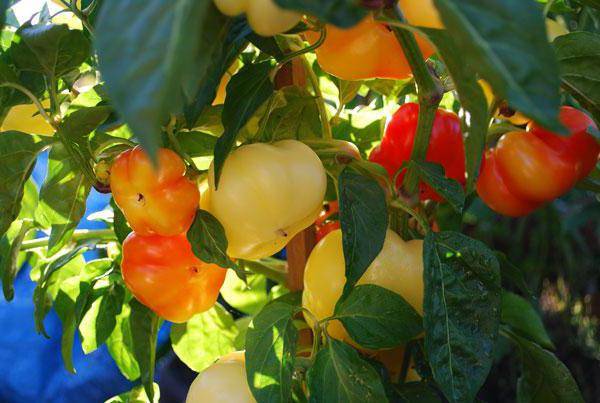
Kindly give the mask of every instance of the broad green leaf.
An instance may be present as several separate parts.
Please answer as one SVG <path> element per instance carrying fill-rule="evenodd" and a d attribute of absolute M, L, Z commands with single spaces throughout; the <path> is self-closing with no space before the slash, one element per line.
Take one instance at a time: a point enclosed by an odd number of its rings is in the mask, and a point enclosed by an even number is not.
<path fill-rule="evenodd" d="M 153 385 L 155 368 L 157 337 L 160 324 L 160 320 L 156 314 L 136 300 L 132 300 L 129 305 L 131 309 L 129 318 L 132 340 L 132 347 L 133 355 L 139 366 L 141 379 L 141 382 L 148 397 L 151 401 L 154 399 L 154 390 Z"/>
<path fill-rule="evenodd" d="M 143 386 L 141 385 L 135 387 L 129 391 L 109 399 L 104 403 L 147 403 L 151 401 L 148 399 Z M 158 383 L 153 383 L 154 399 L 150 402 L 155 403 L 159 403 L 160 399 L 160 389 Z"/>
<path fill-rule="evenodd" d="M 422 318 L 402 296 L 384 288 L 374 285 L 361 285 L 353 288 L 346 298 L 338 303 L 335 310 L 334 317 L 340 320 L 354 341 L 366 348 L 377 349 L 393 348 L 405 343 L 414 338 L 423 332 Z"/>
<path fill-rule="evenodd" d="M 212 1 L 180 0 L 176 1 L 150 0 L 142 2 L 133 2 L 117 0 L 104 0 L 98 20 L 95 35 L 95 43 L 99 57 L 100 67 L 109 94 L 117 109 L 139 139 L 144 148 L 153 156 L 159 147 L 161 127 L 168 121 L 169 112 L 182 112 L 184 98 L 191 99 L 200 86 L 221 46 L 226 28 L 225 19 L 216 9 Z M 131 16 L 138 16 L 138 23 L 132 23 Z"/>
<path fill-rule="evenodd" d="M 212 64 L 210 64 L 192 101 L 187 104 L 184 109 L 184 113 L 188 129 L 197 128 L 198 120 L 202 114 L 206 112 L 213 101 L 222 78 L 241 51 L 246 47 L 248 37 L 252 35 L 252 31 L 244 19 L 228 19 L 222 22 L 223 16 L 219 16 L 213 20 L 219 25 L 219 29 L 213 31 L 215 35 L 212 42 L 217 45 L 212 58 L 207 58 L 207 62 Z"/>
<path fill-rule="evenodd" d="M 360 1 L 352 0 L 274 0 L 278 5 L 284 8 L 295 10 L 307 14 L 316 16 L 321 20 L 343 28 L 350 28 L 359 22 L 366 14 L 368 10 L 362 5 Z"/>
<path fill-rule="evenodd" d="M 106 342 L 109 352 L 124 377 L 131 381 L 138 379 L 140 376 L 140 370 L 139 365 L 134 355 L 133 348 L 134 341 L 131 329 L 130 316 L 131 310 L 128 303 L 122 307 L 121 313 L 116 318 L 116 325 L 112 333 Z"/>
<path fill-rule="evenodd" d="M 6 232 L 11 224 L 17 217 L 21 208 L 21 202 L 23 198 L 25 184 L 30 175 L 36 160 L 38 153 L 48 145 L 47 141 L 38 137 L 18 132 L 10 131 L 12 132 L 2 132 L 0 136 L 0 160 L 3 162 L 0 165 L 0 237 Z"/>
<path fill-rule="evenodd" d="M 532 0 L 510 0 L 498 1 L 492 0 L 435 0 L 435 4 L 450 35 L 456 40 L 457 52 L 461 59 L 471 61 L 473 67 L 492 87 L 495 93 L 508 101 L 511 106 L 550 129 L 559 132 L 565 131 L 558 119 L 558 109 L 560 105 L 559 88 L 560 84 L 558 64 L 552 48 L 547 41 L 544 16 L 541 8 Z"/>
<path fill-rule="evenodd" d="M 288 303 L 286 299 L 278 299 L 266 305 L 251 322 L 246 334 L 246 369 L 248 384 L 257 401 L 280 402 L 287 402 L 291 400 L 292 384 L 292 379 L 294 368 L 298 329 L 294 326 L 293 317 L 300 310 L 297 305 Z"/>
<path fill-rule="evenodd" d="M 228 271 L 225 281 L 220 291 L 222 297 L 229 305 L 241 312 L 249 315 L 253 315 L 259 312 L 268 301 L 267 286 L 267 280 L 265 276 L 256 274 L 248 275 L 246 281 L 241 280 L 233 271 Z"/>
<path fill-rule="evenodd" d="M 503 291 L 502 296 L 502 304 L 501 319 L 503 323 L 509 325 L 513 331 L 546 348 L 551 349 L 555 348 L 545 328 L 540 316 L 533 306 L 525 299 L 513 293 L 507 291 Z"/>
<path fill-rule="evenodd" d="M 221 267 L 226 268 L 236 268 L 237 266 L 226 254 L 228 243 L 223 226 L 213 215 L 206 211 L 199 209 L 191 226 L 187 233 L 187 237 L 190 242 L 194 254 L 203 262 L 216 264 Z"/>
<path fill-rule="evenodd" d="M 304 89 L 294 86 L 288 86 L 274 93 L 272 100 L 272 109 L 266 113 L 260 123 L 260 129 L 257 136 L 259 141 L 268 142 L 283 139 L 292 139 L 301 140 L 321 137 L 322 131 L 316 99 Z"/>
<path fill-rule="evenodd" d="M 274 87 L 270 76 L 273 66 L 272 60 L 267 60 L 256 64 L 245 65 L 239 72 L 232 77 L 226 88 L 226 98 L 222 115 L 222 120 L 224 128 L 224 133 L 217 141 L 214 152 L 215 185 L 217 188 L 224 162 L 235 144 L 238 133 L 259 108 L 273 93 Z"/>
<path fill-rule="evenodd" d="M 71 30 L 65 25 L 47 24 L 31 25 L 27 23 L 17 31 L 20 41 L 11 46 L 10 53 L 15 63 L 19 69 L 43 73 L 49 78 L 61 76 L 78 67 L 91 55 L 91 44 L 81 30 Z"/>
<path fill-rule="evenodd" d="M 94 351 L 107 340 L 114 330 L 116 325 L 116 317 L 121 311 L 125 295 L 125 290 L 119 285 L 113 283 L 99 289 L 94 289 L 92 296 L 94 299 L 84 316 L 80 319 L 79 328 L 82 338 L 82 347 L 85 354 L 88 354 Z"/>
<path fill-rule="evenodd" d="M 48 247 L 48 256 L 52 255 L 59 251 L 70 239 L 74 231 L 85 212 L 87 198 L 91 185 L 86 177 L 78 168 L 78 164 L 67 151 L 64 145 L 57 143 L 52 146 L 48 159 L 48 173 L 40 191 L 40 200 L 36 216 L 37 220 L 52 227 Z"/>
<path fill-rule="evenodd" d="M 466 194 L 470 193 L 473 189 L 477 179 L 484 150 L 489 121 L 487 101 L 481 87 L 476 80 L 475 67 L 471 60 L 462 56 L 452 35 L 446 30 L 425 29 L 426 34 L 434 44 L 445 63 L 457 91 L 462 106 L 469 114 L 469 124 L 465 141 L 466 171 L 467 175 Z"/>
<path fill-rule="evenodd" d="M 517 384 L 517 403 L 540 403 L 555 402 L 584 403 L 583 398 L 576 382 L 566 366 L 552 353 L 544 349 L 535 343 L 511 333 L 509 333 L 511 339 L 518 345 L 521 355 L 523 373 Z"/>
<path fill-rule="evenodd" d="M 417 173 L 421 180 L 428 184 L 432 188 L 452 206 L 459 213 L 463 211 L 465 200 L 465 194 L 460 184 L 455 180 L 445 176 L 444 168 L 441 165 L 425 161 L 417 161 L 411 160 L 410 165 L 415 168 Z"/>
<path fill-rule="evenodd" d="M 600 34 L 580 31 L 575 32 L 556 38 L 554 43 L 561 70 L 561 78 L 563 83 L 563 87 L 594 115 L 596 121 L 600 121 Z"/>
<path fill-rule="evenodd" d="M 220 357 L 236 350 L 235 341 L 239 333 L 232 317 L 221 305 L 217 304 L 207 311 L 196 315 L 185 323 L 173 324 L 170 334 L 171 343 L 174 351 L 177 355 L 188 367 L 197 372 L 201 372 L 212 364 Z"/>
<path fill-rule="evenodd" d="M 388 223 L 388 217 L 384 191 L 374 179 L 356 173 L 349 168 L 345 168 L 339 176 L 338 181 L 339 204 L 340 210 L 339 214 L 342 232 L 343 248 L 345 263 L 345 274 L 347 279 L 344 294 L 358 281 L 381 250 L 385 239 Z"/>
<path fill-rule="evenodd" d="M 310 393 L 310 402 L 345 403 L 384 402 L 388 401 L 382 382 L 378 374 L 372 366 L 361 358 L 357 351 L 347 344 L 334 339 L 328 339 L 328 345 L 318 352 L 314 364 L 307 372 L 308 386 Z"/>
<path fill-rule="evenodd" d="M 500 281 L 499 264 L 494 254 L 482 243 L 455 232 L 446 232 L 434 233 L 430 232 L 426 236 L 424 246 L 424 278 L 425 288 L 424 305 L 425 349 L 434 378 L 450 402 L 461 402 L 472 401 L 488 375 L 493 359 L 493 353 L 498 334 L 500 318 Z"/>
<path fill-rule="evenodd" d="M 355 98 L 363 82 L 357 81 L 348 81 L 337 78 L 334 82 L 338 88 L 339 92 L 338 99 L 339 97 L 339 109 L 344 106 Z"/>

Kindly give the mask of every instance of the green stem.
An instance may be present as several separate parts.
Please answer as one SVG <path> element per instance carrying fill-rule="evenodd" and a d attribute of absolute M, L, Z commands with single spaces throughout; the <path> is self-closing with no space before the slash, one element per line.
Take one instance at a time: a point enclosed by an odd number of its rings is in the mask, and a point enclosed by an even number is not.
<path fill-rule="evenodd" d="M 125 145 L 133 148 L 137 144 L 127 139 L 118 137 L 114 137 L 101 144 L 94 152 L 94 158 L 97 159 L 106 150 L 118 145 Z"/>
<path fill-rule="evenodd" d="M 284 57 L 281 61 L 278 62 L 279 65 L 283 65 L 295 58 L 302 55 L 313 51 L 319 47 L 323 44 L 326 38 L 326 29 L 323 25 L 320 30 L 320 36 L 317 41 L 313 44 L 307 47 L 303 48 L 299 50 L 286 55 Z"/>
<path fill-rule="evenodd" d="M 0 87 L 11 87 L 20 91 L 28 97 L 33 103 L 37 108 L 40 114 L 47 122 L 50 125 L 56 130 L 56 123 L 52 119 L 47 113 L 41 103 L 34 94 L 25 87 L 15 83 L 6 83 L 0 84 Z"/>
<path fill-rule="evenodd" d="M 426 219 L 420 214 L 415 210 L 411 208 L 405 203 L 398 199 L 393 200 L 388 203 L 390 207 L 401 210 L 407 213 L 416 219 L 419 224 L 423 229 L 427 233 L 431 230 Z"/>
<path fill-rule="evenodd" d="M 85 230 L 81 229 L 75 231 L 71 238 L 71 242 L 79 242 L 91 240 L 108 241 L 116 241 L 116 237 L 112 229 L 90 230 Z M 21 246 L 20 251 L 26 251 L 46 247 L 49 241 L 50 237 L 45 237 L 32 240 L 24 241 Z"/>
<path fill-rule="evenodd" d="M 195 164 L 193 160 L 182 148 L 174 133 L 173 127 L 175 120 L 173 116 L 166 128 L 167 135 L 171 144 L 175 150 L 187 163 L 194 171 L 198 172 L 199 170 Z"/>
<path fill-rule="evenodd" d="M 412 32 L 394 25 L 390 25 L 390 29 L 392 30 L 403 50 L 412 71 L 418 91 L 419 111 L 418 121 L 414 143 L 411 155 L 411 160 L 417 161 L 421 161 L 425 160 L 436 112 L 443 95 L 441 85 L 433 77 L 425 61 L 421 51 Z M 406 177 L 404 184 L 407 191 L 411 194 L 417 193 L 418 187 L 418 176 L 415 168 L 409 168 Z M 387 10 L 391 17 L 403 21 L 403 17 L 400 9 L 396 3 L 394 10 Z"/>
<path fill-rule="evenodd" d="M 324 98 L 322 92 L 320 88 L 318 79 L 308 61 L 305 57 L 301 57 L 304 67 L 312 87 L 315 93 L 317 106 L 320 117 L 322 128 L 323 134 L 323 138 L 331 140 L 333 137 L 331 128 L 325 104 Z"/>

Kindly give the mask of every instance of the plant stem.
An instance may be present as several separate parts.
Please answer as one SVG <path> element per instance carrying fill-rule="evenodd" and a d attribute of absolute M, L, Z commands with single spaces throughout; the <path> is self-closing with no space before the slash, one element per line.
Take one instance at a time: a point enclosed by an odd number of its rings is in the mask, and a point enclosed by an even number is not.
<path fill-rule="evenodd" d="M 78 242 L 92 240 L 115 241 L 116 237 L 112 229 L 88 230 L 81 229 L 75 231 L 71 238 L 71 242 Z M 22 251 L 26 251 L 46 247 L 49 241 L 49 237 L 45 237 L 22 242 L 20 250 Z"/>
<path fill-rule="evenodd" d="M 319 47 L 323 44 L 326 38 L 326 29 L 323 25 L 320 30 L 320 36 L 317 41 L 313 44 L 309 46 L 288 54 L 284 56 L 282 60 L 278 62 L 279 65 L 283 65 L 295 58 L 309 52 L 313 51 Z"/>
<path fill-rule="evenodd" d="M 411 208 L 405 203 L 398 199 L 393 200 L 388 203 L 390 207 L 401 210 L 407 213 L 416 219 L 419 224 L 423 229 L 426 233 L 430 231 L 430 228 L 425 218 L 415 210 Z"/>
<path fill-rule="evenodd" d="M 173 116 L 166 128 L 167 135 L 171 144 L 175 150 L 187 163 L 193 170 L 197 172 L 199 171 L 193 160 L 182 148 L 173 131 L 173 127 L 175 120 Z"/>
<path fill-rule="evenodd" d="M 324 98 L 320 88 L 318 79 L 312 68 L 305 57 L 301 56 L 302 61 L 306 72 L 317 99 L 316 101 L 322 127 L 323 134 L 323 138 L 330 140 L 333 139 L 332 131 L 327 114 Z"/>
<path fill-rule="evenodd" d="M 390 25 L 390 28 L 394 33 L 403 50 L 412 71 L 418 91 L 419 111 L 418 122 L 411 156 L 411 160 L 417 161 L 421 161 L 425 160 L 436 112 L 443 95 L 442 89 L 440 83 L 435 80 L 430 71 L 424 59 L 421 51 L 412 32 L 397 26 Z M 404 183 L 405 188 L 410 194 L 414 194 L 418 189 L 418 177 L 415 168 L 409 168 Z M 389 16 L 398 20 L 403 21 L 403 17 L 397 3 L 393 10 L 388 10 Z"/>
<path fill-rule="evenodd" d="M 47 113 L 42 105 L 35 95 L 26 88 L 18 84 L 9 82 L 7 83 L 0 84 L 0 87 L 11 87 L 20 91 L 28 97 L 34 104 L 37 108 L 40 114 L 47 122 L 50 125 L 56 130 L 56 123 L 52 119 Z"/>

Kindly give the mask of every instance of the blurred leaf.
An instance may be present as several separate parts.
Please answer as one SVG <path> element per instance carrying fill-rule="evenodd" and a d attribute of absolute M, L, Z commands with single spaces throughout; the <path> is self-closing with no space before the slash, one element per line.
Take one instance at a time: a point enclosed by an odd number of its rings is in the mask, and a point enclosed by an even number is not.
<path fill-rule="evenodd" d="M 508 101 L 511 106 L 553 131 L 562 133 L 566 131 L 558 120 L 558 109 L 560 105 L 558 64 L 552 48 L 547 41 L 544 17 L 541 9 L 534 1 L 510 0 L 499 1 L 491 0 L 435 0 L 435 4 L 441 15 L 444 24 L 458 45 L 458 50 L 453 57 L 459 59 L 457 63 L 472 59 L 472 65 L 477 71 L 492 87 L 495 93 Z M 450 65 L 450 55 L 445 54 L 445 61 Z"/>
<path fill-rule="evenodd" d="M 302 12 L 303 14 L 312 15 L 319 18 L 319 20 L 344 28 L 349 28 L 355 25 L 365 16 L 368 11 L 365 7 L 363 7 L 360 1 L 352 0 L 274 0 L 278 5 L 284 8 L 290 9 Z"/>
<path fill-rule="evenodd" d="M 499 265 L 494 254 L 482 243 L 455 232 L 446 232 L 434 233 L 430 232 L 426 235 L 423 252 L 425 292 L 424 303 L 425 351 L 428 357 L 434 378 L 445 395 L 452 402 L 472 401 L 485 380 L 492 365 L 493 353 L 498 333 L 500 317 L 500 280 Z"/>
<path fill-rule="evenodd" d="M 19 220 L 13 222 L 6 233 L 0 237 L 0 273 L 5 300 L 9 301 L 14 298 L 14 288 L 13 283 L 17 273 L 20 268 L 18 265 L 18 258 L 21 245 L 27 233 L 33 226 L 31 221 Z"/>
<path fill-rule="evenodd" d="M 328 345 L 318 352 L 314 364 L 307 372 L 307 381 L 311 396 L 311 402 L 344 402 L 351 403 L 378 402 L 388 402 L 382 382 L 374 368 L 367 362 L 363 360 L 355 349 L 344 343 L 334 339 L 328 339 Z"/>
<path fill-rule="evenodd" d="M 183 151 L 187 153 L 192 158 L 208 156 L 212 156 L 217 139 L 218 138 L 210 134 L 199 131 L 181 131 L 176 134 L 176 137 Z"/>
<path fill-rule="evenodd" d="M 201 372 L 214 363 L 218 358 L 236 350 L 235 341 L 239 333 L 231 315 L 220 304 L 215 304 L 211 309 L 193 316 L 187 323 L 173 324 L 171 328 L 170 337 L 174 352 L 188 367 L 197 372 Z"/>
<path fill-rule="evenodd" d="M 375 285 L 361 285 L 352 289 L 348 296 L 336 305 L 334 316 L 339 319 L 354 341 L 363 347 L 376 350 L 396 347 L 409 341 L 423 332 L 422 318 L 402 296 L 394 292 Z"/>
<path fill-rule="evenodd" d="M 511 292 L 503 291 L 502 296 L 502 308 L 501 319 L 503 323 L 509 325 L 513 331 L 539 344 L 545 348 L 551 349 L 555 348 L 545 328 L 540 316 L 533 306 L 525 299 Z"/>
<path fill-rule="evenodd" d="M 101 72 L 112 100 L 126 122 L 140 140 L 143 146 L 153 157 L 159 146 L 161 126 L 166 123 L 170 112 L 182 112 L 184 98 L 191 99 L 198 89 L 224 39 L 222 34 L 226 29 L 225 19 L 216 9 L 211 1 L 180 0 L 176 1 L 149 0 L 144 2 L 126 2 L 118 0 L 104 0 L 96 26 L 95 43 L 98 52 Z M 131 18 L 139 15 L 138 23 L 132 23 Z"/>
<path fill-rule="evenodd" d="M 338 181 L 339 205 L 340 209 L 339 214 L 342 231 L 343 248 L 345 263 L 346 284 L 344 294 L 350 291 L 382 249 L 386 235 L 388 220 L 387 208 L 384 191 L 375 180 L 369 177 L 360 175 L 345 167 L 340 175 Z"/>
<path fill-rule="evenodd" d="M 395 387 L 395 392 L 398 397 L 398 403 L 441 403 L 442 401 L 434 389 L 426 382 L 409 382 L 402 384 Z"/>
<path fill-rule="evenodd" d="M 495 252 L 497 258 L 500 265 L 502 278 L 506 278 L 522 292 L 527 295 L 531 299 L 535 298 L 534 297 L 526 281 L 524 272 L 519 268 L 511 263 L 508 259 L 505 254 L 499 252 Z"/>
<path fill-rule="evenodd" d="M 600 121 L 600 35 L 595 33 L 580 31 L 561 36 L 555 39 L 554 44 L 560 65 L 563 87 L 587 109 L 593 113 L 596 121 Z"/>
<path fill-rule="evenodd" d="M 114 213 L 113 224 L 114 231 L 118 241 L 121 245 L 127 237 L 132 231 L 127 222 L 124 215 L 120 209 L 116 204 L 113 198 L 111 198 L 110 205 L 112 208 Z"/>

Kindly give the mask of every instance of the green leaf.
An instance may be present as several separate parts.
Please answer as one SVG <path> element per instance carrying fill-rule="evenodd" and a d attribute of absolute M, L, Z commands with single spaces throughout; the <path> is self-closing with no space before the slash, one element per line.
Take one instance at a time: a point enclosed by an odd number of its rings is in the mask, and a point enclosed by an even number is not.
<path fill-rule="evenodd" d="M 111 198 L 110 205 L 112 209 L 114 214 L 113 223 L 113 228 L 118 241 L 121 245 L 127 237 L 132 231 L 128 224 L 124 215 L 120 208 L 117 206 L 113 198 Z"/>
<path fill-rule="evenodd" d="M 509 333 L 510 337 L 519 347 L 521 355 L 523 373 L 517 384 L 517 402 L 522 403 L 572 402 L 574 403 L 585 402 L 574 379 L 566 366 L 553 354 L 533 342 L 520 337 L 512 333 Z"/>
<path fill-rule="evenodd" d="M 358 281 L 381 250 L 385 239 L 388 225 L 388 216 L 384 191 L 375 180 L 369 177 L 360 175 L 346 167 L 339 176 L 338 183 L 339 202 L 340 210 L 339 214 L 342 231 L 343 248 L 345 263 L 345 274 L 347 279 L 344 294 Z"/>
<path fill-rule="evenodd" d="M 154 398 L 154 391 L 153 384 L 155 368 L 157 338 L 160 322 L 160 320 L 156 314 L 136 300 L 132 300 L 129 305 L 131 309 L 129 319 L 132 338 L 133 355 L 138 363 L 141 375 L 141 381 L 146 393 L 151 402 Z"/>
<path fill-rule="evenodd" d="M 300 12 L 318 17 L 321 21 L 330 23 L 343 28 L 350 28 L 359 22 L 366 14 L 368 10 L 364 7 L 360 1 L 352 0 L 274 0 L 278 5 L 284 8 L 295 10 Z"/>
<path fill-rule="evenodd" d="M 259 63 L 246 65 L 236 74 L 232 78 L 226 88 L 226 97 L 222 117 L 224 133 L 217 141 L 214 152 L 215 185 L 217 188 L 224 162 L 235 144 L 238 133 L 259 108 L 273 93 L 274 87 L 270 76 L 273 66 L 273 60 L 267 60 Z"/>
<path fill-rule="evenodd" d="M 211 214 L 204 210 L 199 209 L 191 226 L 187 233 L 187 237 L 192 247 L 194 254 L 203 262 L 216 264 L 221 267 L 226 268 L 236 268 L 237 266 L 226 254 L 228 243 L 224 229 L 220 222 Z"/>
<path fill-rule="evenodd" d="M 40 200 L 36 216 L 37 220 L 47 226 L 51 226 L 51 232 L 48 247 L 48 255 L 51 256 L 59 251 L 70 239 L 74 231 L 85 212 L 86 202 L 91 186 L 87 178 L 78 168 L 78 164 L 67 151 L 66 147 L 59 142 L 52 146 L 48 159 L 48 173 L 40 191 Z"/>
<path fill-rule="evenodd" d="M 130 381 L 137 380 L 140 376 L 140 368 L 133 351 L 133 343 L 134 344 L 130 320 L 129 321 L 131 310 L 129 303 L 122 307 L 121 313 L 116 318 L 116 324 L 112 333 L 106 342 L 109 352 L 122 374 Z"/>
<path fill-rule="evenodd" d="M 340 301 L 336 306 L 334 317 L 340 320 L 354 341 L 366 348 L 373 349 L 380 349 L 393 348 L 405 343 L 414 338 L 423 332 L 422 318 L 402 296 L 394 292 L 375 285 L 361 285 L 352 289 L 346 298 Z"/>
<path fill-rule="evenodd" d="M 408 382 L 395 387 L 395 392 L 398 397 L 398 403 L 441 403 L 442 401 L 434 389 L 425 382 Z"/>
<path fill-rule="evenodd" d="M 135 387 L 129 391 L 109 399 L 104 403 L 145 403 L 150 402 L 148 399 L 143 386 L 141 385 Z M 158 383 L 153 383 L 154 396 L 154 400 L 152 400 L 152 403 L 159 403 L 160 399 L 160 389 Z"/>
<path fill-rule="evenodd" d="M 424 29 L 429 39 L 433 42 L 446 65 L 457 91 L 462 106 L 470 115 L 468 130 L 465 140 L 466 171 L 467 175 L 466 191 L 468 195 L 473 189 L 479 173 L 481 161 L 485 148 L 486 137 L 489 121 L 487 101 L 481 87 L 476 80 L 475 67 L 470 59 L 463 57 L 452 35 L 447 30 Z"/>
<path fill-rule="evenodd" d="M 547 41 L 544 17 L 541 9 L 534 1 L 512 0 L 497 1 L 493 0 L 435 0 L 435 4 L 450 35 L 455 39 L 458 46 L 457 53 L 463 60 L 470 60 L 476 70 L 492 87 L 495 93 L 508 101 L 511 106 L 555 132 L 566 132 L 558 120 L 558 109 L 560 105 L 559 86 L 560 86 L 558 64 L 552 48 Z"/>
<path fill-rule="evenodd" d="M 207 58 L 208 62 L 212 63 L 209 67 L 204 78 L 201 80 L 201 84 L 192 101 L 185 106 L 184 113 L 186 120 L 188 129 L 196 128 L 197 119 L 206 111 L 213 101 L 222 78 L 241 51 L 247 46 L 247 39 L 252 33 L 252 31 L 244 19 L 227 19 L 218 25 L 220 29 L 213 31 L 217 35 L 212 42 L 220 45 L 215 48 L 215 52 L 212 58 Z M 221 15 L 213 20 L 217 23 L 224 17 Z"/>
<path fill-rule="evenodd" d="M 248 384 L 257 401 L 280 402 L 289 402 L 291 398 L 292 386 L 292 378 L 294 370 L 296 347 L 298 336 L 298 329 L 294 326 L 293 318 L 300 308 L 296 305 L 288 303 L 286 299 L 277 299 L 265 306 L 252 321 L 247 331 L 246 338 L 246 368 Z"/>
<path fill-rule="evenodd" d="M 503 291 L 502 296 L 502 304 L 501 319 L 503 323 L 509 325 L 513 331 L 548 349 L 554 349 L 554 346 L 545 328 L 540 316 L 533 306 L 525 299 L 513 293 L 507 291 Z"/>
<path fill-rule="evenodd" d="M 85 354 L 95 351 L 100 346 L 107 340 L 114 330 L 116 325 L 116 318 L 121 311 L 125 295 L 125 291 L 122 286 L 113 283 L 105 286 L 99 289 L 94 289 L 92 297 L 94 299 L 84 316 L 80 319 L 79 328 L 82 338 L 82 347 Z"/>
<path fill-rule="evenodd" d="M 27 233 L 33 226 L 31 221 L 17 220 L 11 224 L 8 230 L 0 239 L 0 274 L 4 296 L 7 301 L 11 301 L 14 297 L 14 288 L 13 284 L 17 273 L 20 268 L 18 258 L 21 245 Z"/>
<path fill-rule="evenodd" d="M 348 345 L 335 339 L 329 339 L 327 346 L 318 352 L 314 364 L 308 371 L 307 375 L 310 394 L 310 402 L 338 402 L 342 403 L 389 402 L 382 382 L 374 368 L 360 357 L 357 351 Z"/>
<path fill-rule="evenodd" d="M 188 367 L 197 372 L 201 372 L 215 362 L 218 358 L 236 350 L 235 341 L 239 333 L 232 317 L 221 305 L 215 304 L 210 310 L 193 316 L 187 323 L 173 324 L 171 328 L 170 337 L 173 349 L 176 354 Z"/>
<path fill-rule="evenodd" d="M 198 89 L 222 43 L 222 33 L 226 30 L 225 19 L 216 9 L 211 1 L 182 0 L 174 1 L 150 0 L 142 2 L 131 2 L 116 0 L 104 0 L 97 22 L 95 44 L 98 52 L 101 72 L 112 100 L 124 119 L 139 139 L 143 147 L 153 156 L 159 147 L 161 127 L 168 121 L 169 112 L 182 112 L 184 98 L 191 99 Z M 131 16 L 136 16 L 138 23 L 132 23 Z"/>
<path fill-rule="evenodd" d="M 218 138 L 210 134 L 198 131 L 181 131 L 176 134 L 176 137 L 183 151 L 193 158 L 199 157 L 212 156 L 217 139 Z"/>
<path fill-rule="evenodd" d="M 235 273 L 231 271 L 227 273 L 225 281 L 220 291 L 222 297 L 229 305 L 241 312 L 249 315 L 253 315 L 257 313 L 265 306 L 268 301 L 267 286 L 267 279 L 265 276 L 256 274 L 248 275 L 246 281 L 241 280 Z"/>
<path fill-rule="evenodd" d="M 498 333 L 500 317 L 500 283 L 499 264 L 494 254 L 482 243 L 455 232 L 446 232 L 434 233 L 430 232 L 426 236 L 424 246 L 424 272 L 425 292 L 424 303 L 425 349 L 434 378 L 450 402 L 472 401 L 485 380 L 491 367 L 494 349 Z"/>
<path fill-rule="evenodd" d="M 495 253 L 499 263 L 500 263 L 502 277 L 507 279 L 522 292 L 528 296 L 531 299 L 535 298 L 528 285 L 526 280 L 524 271 L 510 262 L 505 254 L 497 251 Z"/>
<path fill-rule="evenodd" d="M 561 70 L 561 76 L 563 87 L 587 109 L 594 114 L 596 121 L 600 121 L 600 35 L 595 33 L 580 31 L 561 36 L 555 39 L 554 43 Z"/>
<path fill-rule="evenodd" d="M 355 98 L 359 90 L 362 85 L 362 81 L 348 81 L 337 78 L 334 80 L 339 92 L 339 96 L 338 94 L 340 108 L 344 106 Z"/>
<path fill-rule="evenodd" d="M 37 136 L 33 136 L 19 132 L 12 131 L 10 132 L 2 132 L 0 136 L 0 160 L 3 162 L 0 165 L 0 236 L 6 232 L 11 224 L 16 219 L 21 207 L 21 202 L 23 198 L 25 184 L 30 175 L 36 160 L 38 153 L 46 147 L 48 143 Z"/>
<path fill-rule="evenodd" d="M 65 25 L 31 25 L 27 23 L 16 32 L 21 39 L 10 47 L 10 53 L 12 58 L 19 69 L 41 73 L 50 78 L 59 77 L 80 66 L 91 55 L 91 45 L 88 39 L 81 30 L 71 30 Z"/>
<path fill-rule="evenodd" d="M 465 200 L 465 195 L 461 185 L 455 180 L 445 176 L 444 168 L 438 164 L 425 161 L 417 161 L 411 160 L 410 165 L 415 168 L 417 173 L 421 180 L 422 180 L 430 186 L 452 206 L 459 213 L 463 211 Z"/>
<path fill-rule="evenodd" d="M 107 119 L 111 112 L 111 108 L 107 106 L 96 106 L 78 109 L 67 115 L 58 127 L 57 134 L 63 140 L 63 144 L 70 149 L 70 154 L 77 163 L 81 170 L 84 170 L 88 178 L 96 177 L 92 167 L 94 160 L 89 144 L 90 143 L 89 134 L 93 131 Z"/>

